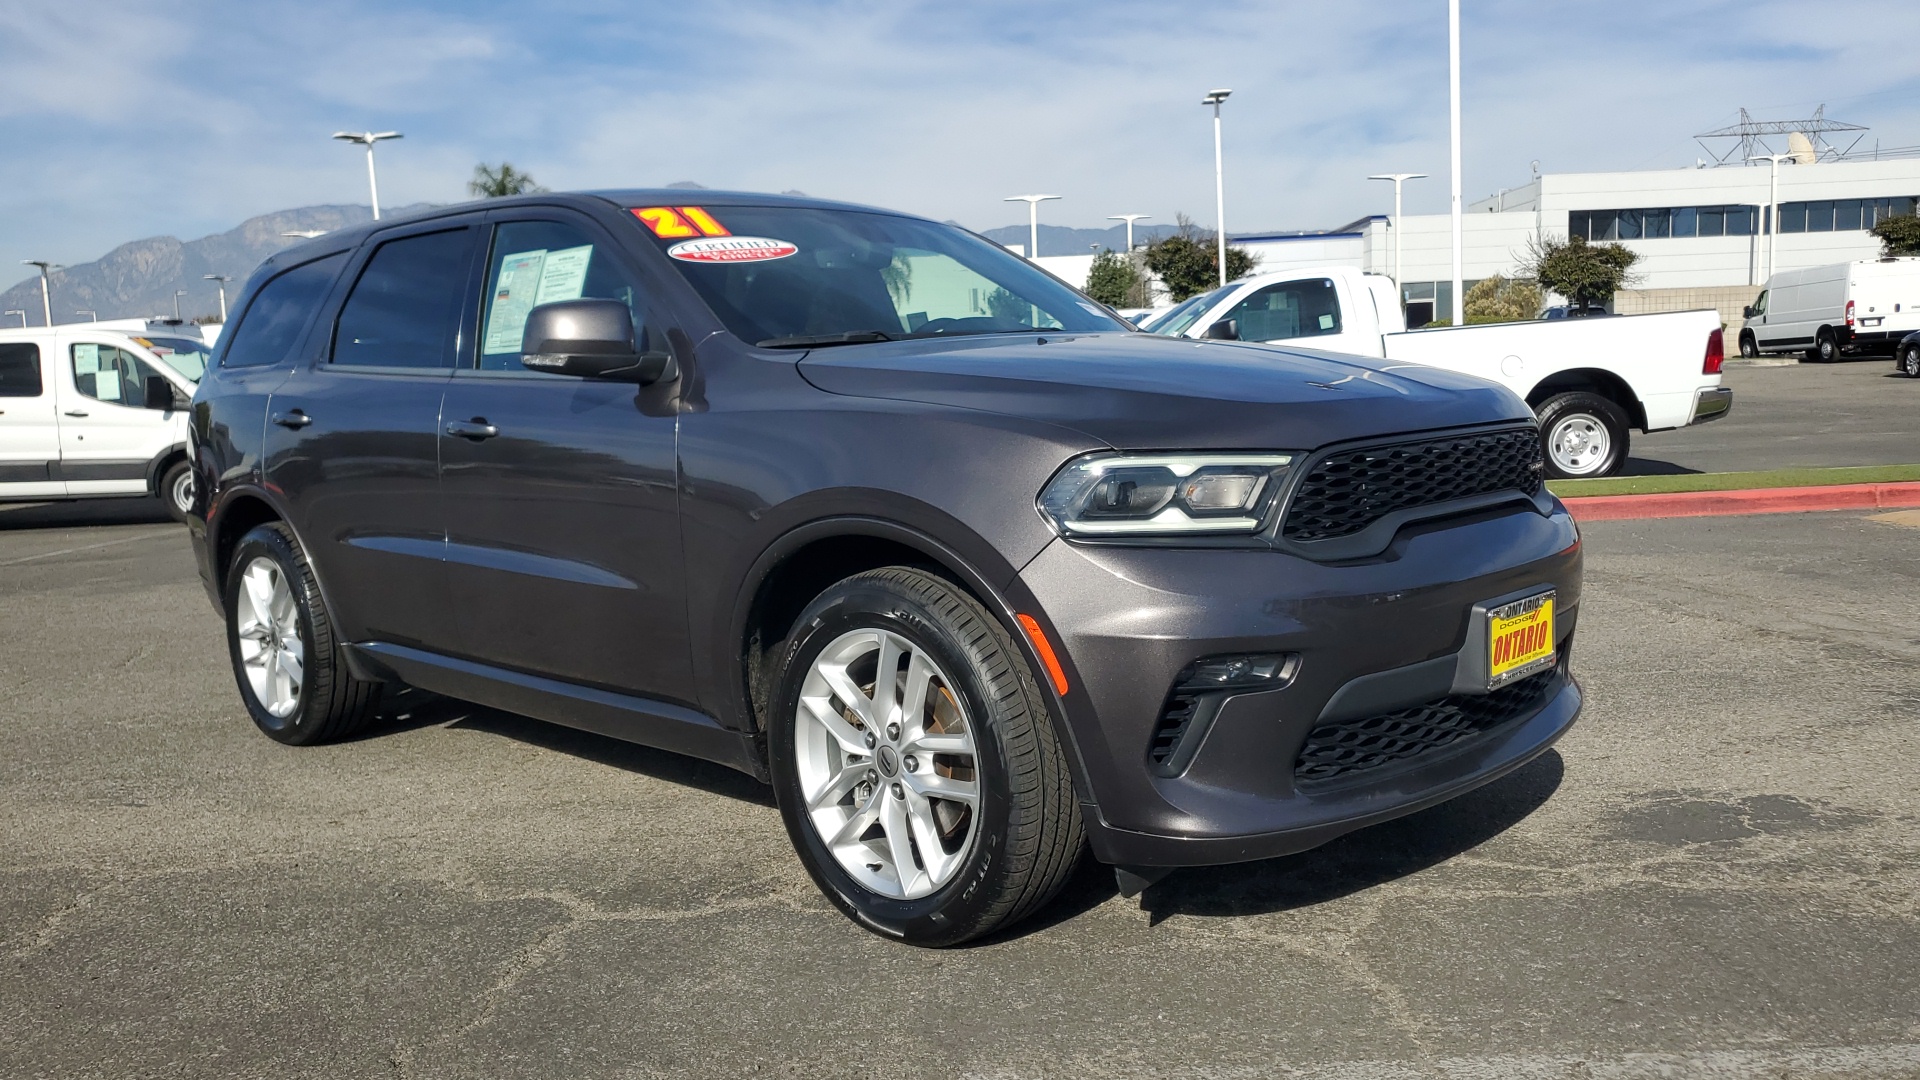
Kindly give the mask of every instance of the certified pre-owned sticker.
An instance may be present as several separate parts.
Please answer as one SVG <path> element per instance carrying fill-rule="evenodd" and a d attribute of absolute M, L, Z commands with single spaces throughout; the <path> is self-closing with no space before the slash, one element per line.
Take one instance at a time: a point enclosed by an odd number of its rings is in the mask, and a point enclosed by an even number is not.
<path fill-rule="evenodd" d="M 667 254 L 677 260 L 700 263 L 729 263 L 767 261 L 789 257 L 797 253 L 798 246 L 788 241 L 752 236 L 728 236 L 695 239 L 676 243 L 667 249 Z"/>

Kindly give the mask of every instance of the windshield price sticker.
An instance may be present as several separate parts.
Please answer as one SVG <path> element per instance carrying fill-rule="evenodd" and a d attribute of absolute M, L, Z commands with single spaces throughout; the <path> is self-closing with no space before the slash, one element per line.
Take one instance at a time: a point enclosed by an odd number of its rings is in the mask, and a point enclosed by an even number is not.
<path fill-rule="evenodd" d="M 676 260 L 699 263 L 719 264 L 778 260 L 798 253 L 798 246 L 788 241 L 760 237 L 742 236 L 688 240 L 673 245 L 667 249 L 667 254 Z"/>
<path fill-rule="evenodd" d="M 644 223 L 655 236 L 664 239 L 730 236 L 730 232 L 702 207 L 697 206 L 632 208 L 631 212 Z"/>

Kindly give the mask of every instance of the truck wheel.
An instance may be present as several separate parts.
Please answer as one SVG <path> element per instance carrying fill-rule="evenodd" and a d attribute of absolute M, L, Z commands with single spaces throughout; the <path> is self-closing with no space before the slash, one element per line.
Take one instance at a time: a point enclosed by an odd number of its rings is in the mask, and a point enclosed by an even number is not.
<path fill-rule="evenodd" d="M 1750 331 L 1743 331 L 1739 338 L 1739 349 L 1741 357 L 1750 359 L 1759 357 L 1759 352 L 1755 337 Z"/>
<path fill-rule="evenodd" d="M 1082 823 L 1063 751 L 1032 673 L 1012 637 L 981 605 L 946 581 L 919 569 L 893 566 L 856 575 L 825 590 L 803 613 L 782 652 L 767 724 L 772 783 L 791 839 L 815 883 L 847 916 L 881 935 L 921 946 L 954 945 L 1018 921 L 1047 903 L 1064 883 L 1085 844 Z"/>
<path fill-rule="evenodd" d="M 342 738 L 357 731 L 373 718 L 380 698 L 380 684 L 356 680 L 347 670 L 342 648 L 335 639 L 329 613 L 298 540 L 284 524 L 273 522 L 253 528 L 237 544 L 226 575 L 225 604 L 230 657 L 244 706 L 257 726 L 271 738 L 292 745 L 306 745 Z"/>
<path fill-rule="evenodd" d="M 1545 447 L 1546 472 L 1551 479 L 1605 476 L 1615 472 L 1627 460 L 1630 438 L 1629 421 L 1623 410 L 1610 399 L 1588 392 L 1567 392 L 1548 398 L 1537 411 Z"/>
<path fill-rule="evenodd" d="M 161 477 L 157 493 L 169 514 L 177 521 L 185 523 L 193 512 L 194 480 L 190 463 L 181 460 L 168 468 Z"/>
<path fill-rule="evenodd" d="M 1830 330 L 1823 329 L 1818 332 L 1814 354 L 1814 358 L 1823 363 L 1833 363 L 1840 359 L 1840 347 Z"/>
<path fill-rule="evenodd" d="M 1905 347 L 1901 354 L 1898 364 L 1899 370 L 1909 378 L 1920 378 L 1920 344 L 1912 344 Z"/>

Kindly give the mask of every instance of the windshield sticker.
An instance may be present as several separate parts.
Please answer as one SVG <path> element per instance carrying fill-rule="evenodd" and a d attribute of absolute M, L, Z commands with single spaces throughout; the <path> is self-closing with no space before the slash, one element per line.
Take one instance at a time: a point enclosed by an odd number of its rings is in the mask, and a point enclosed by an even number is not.
<path fill-rule="evenodd" d="M 732 234 L 709 213 L 699 206 L 633 208 L 631 212 L 645 224 L 655 236 L 664 239 L 690 238 L 703 236 L 722 237 Z"/>
<path fill-rule="evenodd" d="M 72 349 L 75 375 L 84 375 L 97 373 L 100 369 L 99 344 L 74 344 Z"/>
<path fill-rule="evenodd" d="M 589 244 L 566 249 L 527 251 L 503 256 L 491 299 L 491 306 L 485 330 L 483 352 L 491 354 L 520 352 L 527 319 L 532 308 L 545 304 L 581 298 L 594 247 Z"/>
<path fill-rule="evenodd" d="M 667 254 L 676 260 L 700 263 L 733 263 L 778 260 L 798 253 L 798 246 L 788 241 L 752 236 L 722 237 L 682 241 L 667 249 Z"/>

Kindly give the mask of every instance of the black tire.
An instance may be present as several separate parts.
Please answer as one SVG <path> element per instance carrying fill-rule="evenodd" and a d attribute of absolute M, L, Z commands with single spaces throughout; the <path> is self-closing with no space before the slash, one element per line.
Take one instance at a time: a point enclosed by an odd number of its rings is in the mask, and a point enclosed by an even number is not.
<path fill-rule="evenodd" d="M 1920 378 L 1920 344 L 1909 344 L 1903 348 L 1897 360 L 1898 369 L 1909 378 Z"/>
<path fill-rule="evenodd" d="M 1601 477 L 1613 474 L 1626 462 L 1630 448 L 1630 422 L 1625 412 L 1612 400 L 1591 392 L 1566 392 L 1548 398 L 1537 410 L 1545 452 L 1546 472 L 1549 478 L 1559 479 Z M 1578 430 L 1583 420 L 1604 431 L 1608 441 L 1605 449 L 1590 464 L 1562 451 L 1556 443 L 1556 435 L 1564 423 Z"/>
<path fill-rule="evenodd" d="M 779 652 L 767 723 L 769 760 L 776 797 L 796 851 L 821 891 L 851 919 L 884 936 L 927 947 L 953 946 L 1026 918 L 1053 898 L 1068 878 L 1084 846 L 1084 830 L 1065 755 L 1032 672 L 1012 637 L 977 601 L 944 579 L 917 568 L 891 567 L 858 574 L 827 589 L 802 614 Z M 948 673 L 975 739 L 980 808 L 970 827 L 978 830 L 968 855 L 944 886 L 919 899 L 901 900 L 870 891 L 845 871 L 818 833 L 803 802 L 796 744 L 796 712 L 805 678 L 820 654 L 844 633 L 876 628 L 899 635 L 927 653 Z"/>
<path fill-rule="evenodd" d="M 1834 335 L 1828 330 L 1822 329 L 1817 334 L 1815 347 L 1813 351 L 1813 358 L 1822 363 L 1830 363 L 1837 362 L 1841 357 L 1840 348 Z"/>
<path fill-rule="evenodd" d="M 1757 358 L 1760 354 L 1755 336 L 1749 331 L 1743 331 L 1739 338 L 1739 350 L 1741 357 L 1749 359 Z"/>
<path fill-rule="evenodd" d="M 291 745 L 310 745 L 346 737 L 360 730 L 375 716 L 382 688 L 379 683 L 356 680 L 349 672 L 322 595 L 299 542 L 287 526 L 277 521 L 252 528 L 237 544 L 227 570 L 224 595 L 230 658 L 242 700 L 255 724 L 272 739 Z M 275 716 L 254 691 L 242 659 L 241 622 L 248 600 L 242 596 L 244 571 L 258 560 L 270 560 L 284 577 L 292 597 L 296 624 L 302 649 L 303 681 L 297 690 L 297 707 L 286 717 Z"/>
<path fill-rule="evenodd" d="M 192 516 L 194 505 L 193 473 L 189 462 L 183 460 L 175 463 L 162 473 L 156 493 L 167 511 L 176 521 L 185 522 Z"/>

